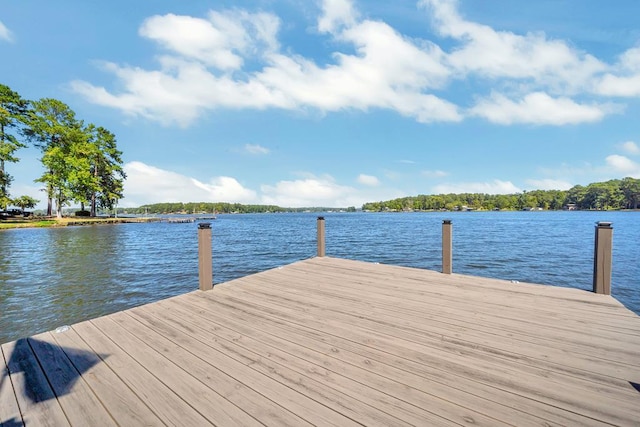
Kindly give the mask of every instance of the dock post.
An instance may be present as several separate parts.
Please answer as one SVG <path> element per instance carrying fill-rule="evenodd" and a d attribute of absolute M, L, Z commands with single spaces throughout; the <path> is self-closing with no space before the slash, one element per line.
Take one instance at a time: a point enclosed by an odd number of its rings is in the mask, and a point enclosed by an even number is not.
<path fill-rule="evenodd" d="M 325 257 L 325 221 L 324 217 L 317 217 L 317 257 Z"/>
<path fill-rule="evenodd" d="M 595 233 L 594 258 L 593 285 L 593 292 L 601 294 L 610 295 L 611 291 L 612 259 L 612 242 L 613 230 L 611 222 L 604 222 L 596 222 Z"/>
<path fill-rule="evenodd" d="M 199 268 L 199 289 L 204 291 L 213 289 L 212 253 L 212 236 L 211 223 L 203 222 L 198 225 L 198 246 Z"/>
<path fill-rule="evenodd" d="M 447 274 L 452 274 L 452 221 L 449 219 L 444 219 L 442 225 L 442 273 Z"/>

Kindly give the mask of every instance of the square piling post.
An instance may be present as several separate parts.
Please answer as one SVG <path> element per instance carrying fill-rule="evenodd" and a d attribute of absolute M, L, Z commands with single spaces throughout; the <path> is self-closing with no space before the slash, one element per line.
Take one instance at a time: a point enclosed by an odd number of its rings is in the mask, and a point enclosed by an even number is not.
<path fill-rule="evenodd" d="M 447 274 L 452 274 L 452 220 L 448 219 L 444 219 L 442 225 L 442 273 Z"/>
<path fill-rule="evenodd" d="M 198 248 L 199 270 L 199 289 L 204 291 L 213 289 L 212 251 L 212 236 L 211 223 L 203 222 L 198 225 Z"/>
<path fill-rule="evenodd" d="M 611 222 L 601 222 L 596 222 L 595 233 L 594 258 L 593 283 L 593 292 L 601 294 L 610 295 L 611 291 L 612 261 L 612 240 L 613 230 Z"/>
<path fill-rule="evenodd" d="M 324 217 L 317 217 L 317 257 L 325 257 L 325 221 Z"/>

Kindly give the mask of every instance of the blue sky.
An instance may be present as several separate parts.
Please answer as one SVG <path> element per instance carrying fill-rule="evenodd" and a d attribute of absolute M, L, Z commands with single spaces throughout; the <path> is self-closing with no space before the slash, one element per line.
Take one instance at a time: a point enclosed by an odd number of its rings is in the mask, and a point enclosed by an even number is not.
<path fill-rule="evenodd" d="M 82 120 L 104 126 L 116 134 L 128 177 L 120 207 L 167 201 L 215 201 L 302 206 L 359 206 L 365 202 L 421 194 L 458 192 L 513 193 L 537 189 L 560 189 L 628 176 L 640 177 L 640 1 L 527 0 L 313 1 L 155 1 L 4 0 L 0 9 L 0 81 L 28 99 L 51 97 L 67 103 Z M 22 149 L 20 163 L 7 165 L 15 179 L 10 193 L 45 199 L 34 180 L 42 173 L 36 149 Z"/>

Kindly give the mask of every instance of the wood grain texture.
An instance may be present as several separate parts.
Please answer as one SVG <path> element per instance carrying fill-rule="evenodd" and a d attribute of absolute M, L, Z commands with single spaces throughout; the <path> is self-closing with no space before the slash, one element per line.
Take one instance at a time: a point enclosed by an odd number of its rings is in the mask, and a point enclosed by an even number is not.
<path fill-rule="evenodd" d="M 146 425 L 236 425 L 240 426 L 368 425 L 391 426 L 418 425 L 538 426 L 545 425 L 639 425 L 640 413 L 640 318 L 610 296 L 575 290 L 324 257 L 317 257 L 220 284 L 210 291 L 197 291 L 77 324 L 64 333 L 47 333 L 2 345 L 0 396 L 0 425 Z"/>

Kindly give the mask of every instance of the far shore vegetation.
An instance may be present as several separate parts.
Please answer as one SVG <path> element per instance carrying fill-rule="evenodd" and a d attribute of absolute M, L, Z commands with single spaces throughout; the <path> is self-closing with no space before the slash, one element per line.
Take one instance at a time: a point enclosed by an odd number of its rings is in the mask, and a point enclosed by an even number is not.
<path fill-rule="evenodd" d="M 364 211 L 378 212 L 389 211 L 410 211 L 503 210 L 608 210 L 637 209 L 640 202 L 640 179 L 628 177 L 623 179 L 590 184 L 586 186 L 577 185 L 568 190 L 540 190 L 528 191 L 516 194 L 496 195 L 477 193 L 426 195 L 409 196 L 392 200 L 366 203 L 360 208 Z M 160 203 L 144 205 L 136 208 L 119 209 L 119 213 L 139 215 L 177 214 L 256 213 L 345 211 L 355 212 L 357 207 L 321 207 L 287 208 L 271 205 L 247 205 L 235 203 L 216 203 L 198 202 L 178 203 Z"/>
<path fill-rule="evenodd" d="M 446 194 L 434 195 L 421 195 L 401 198 L 385 201 L 364 203 L 362 209 L 368 211 L 406 211 L 469 210 L 608 210 L 637 209 L 640 202 L 640 179 L 627 177 L 597 183 L 593 183 L 586 186 L 577 185 L 566 191 L 556 190 L 536 190 L 513 194 L 505 194 L 495 195 L 479 193 Z"/>
<path fill-rule="evenodd" d="M 535 190 L 515 194 L 497 195 L 473 193 L 410 196 L 391 200 L 365 203 L 360 210 L 369 212 L 476 211 L 556 210 L 637 210 L 640 203 L 640 179 L 628 177 L 584 186 L 577 185 L 566 191 L 556 190 Z M 77 207 L 65 209 L 65 216 L 61 218 L 48 217 L 45 211 L 35 211 L 33 215 L 26 217 L 0 218 L 0 229 L 24 227 L 42 227 L 129 222 L 136 218 L 140 220 L 160 215 L 190 215 L 205 219 L 220 214 L 275 213 L 300 212 L 355 212 L 359 210 L 355 207 L 316 207 L 288 208 L 271 205 L 229 203 L 187 202 L 149 204 L 133 208 L 120 208 L 109 210 L 102 210 L 98 218 L 90 218 L 87 211 Z"/>

